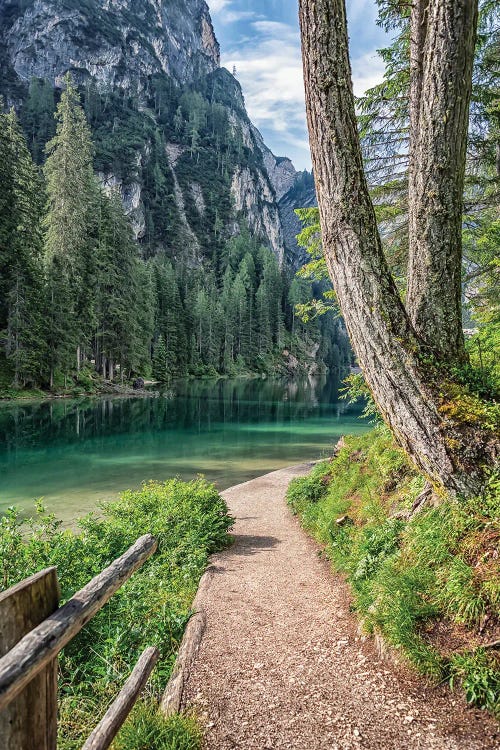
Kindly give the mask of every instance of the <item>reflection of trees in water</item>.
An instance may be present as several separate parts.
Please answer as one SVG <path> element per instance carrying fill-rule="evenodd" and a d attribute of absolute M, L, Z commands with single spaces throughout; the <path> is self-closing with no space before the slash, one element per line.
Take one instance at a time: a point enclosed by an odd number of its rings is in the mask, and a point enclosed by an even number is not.
<path fill-rule="evenodd" d="M 193 431 L 210 431 L 216 425 L 231 423 L 287 422 L 315 416 L 341 416 L 346 410 L 346 403 L 338 400 L 339 377 L 306 378 L 289 382 L 269 379 L 202 381 L 179 381 L 174 386 L 174 393 L 157 398 L 106 398 L 54 401 L 1 407 L 0 412 L 0 448 L 10 453 L 21 447 L 54 445 L 123 433 L 150 433 L 153 439 L 155 432 L 171 429 L 181 429 Z"/>

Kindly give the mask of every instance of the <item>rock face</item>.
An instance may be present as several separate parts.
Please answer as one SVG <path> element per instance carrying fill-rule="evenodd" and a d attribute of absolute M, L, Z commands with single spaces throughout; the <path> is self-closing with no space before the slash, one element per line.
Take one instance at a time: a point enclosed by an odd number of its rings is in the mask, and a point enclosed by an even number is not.
<path fill-rule="evenodd" d="M 63 86 L 63 77 L 69 70 L 83 93 L 97 148 L 97 169 L 106 191 L 119 190 L 137 240 L 145 245 L 147 254 L 165 249 L 173 256 L 185 247 L 191 262 L 196 262 L 214 236 L 227 237 L 239 229 L 240 218 L 273 249 L 278 258 L 296 266 L 301 256 L 294 238 L 300 227 L 292 209 L 313 202 L 310 187 L 301 192 L 303 179 L 289 159 L 274 156 L 248 117 L 239 83 L 229 72 L 219 67 L 219 48 L 205 0 L 0 0 L 0 94 L 22 114 L 32 79 L 42 80 L 57 91 Z M 232 140 L 240 146 L 227 146 L 224 135 L 192 134 L 214 106 L 224 110 Z M 158 184 L 163 181 L 165 211 L 161 209 Z M 202 155 L 193 143 L 198 135 L 203 142 Z M 216 191 L 206 174 L 215 171 Z M 177 126 L 173 117 L 181 111 L 181 125 Z M 117 134 L 110 151 L 110 131 Z M 95 103 L 91 106 L 87 98 L 90 90 Z M 209 160 L 216 150 L 217 161 Z"/>
<path fill-rule="evenodd" d="M 57 85 L 62 74 L 71 69 L 78 84 L 90 78 L 107 87 L 122 87 L 140 93 L 148 76 L 161 71 L 181 85 L 219 67 L 219 46 L 215 37 L 207 5 L 204 0 L 86 0 L 34 0 L 26 2 L 3 0 L 0 5 L 3 18 L 10 17 L 13 22 L 3 32 L 11 66 L 21 80 L 28 81 L 33 77 L 51 80 Z"/>
<path fill-rule="evenodd" d="M 231 189 L 235 210 L 246 216 L 250 228 L 255 234 L 267 236 L 272 248 L 281 263 L 284 259 L 284 243 L 278 207 L 275 198 L 274 192 L 264 171 L 259 170 L 255 173 L 246 167 L 234 172 Z"/>
<path fill-rule="evenodd" d="M 263 158 L 264 164 L 276 197 L 283 241 L 288 264 L 294 269 L 298 269 L 307 259 L 307 255 L 303 249 L 299 247 L 296 237 L 301 230 L 301 224 L 295 212 L 296 208 L 306 208 L 317 206 L 317 201 L 313 176 L 307 171 L 297 172 L 291 160 L 285 157 L 276 157 L 266 145 L 260 132 L 252 124 L 252 133 Z"/>
<path fill-rule="evenodd" d="M 279 200 L 278 206 L 288 261 L 292 268 L 297 269 L 307 261 L 308 256 L 304 249 L 299 246 L 296 239 L 297 234 L 301 231 L 301 224 L 295 212 L 295 208 L 308 208 L 317 206 L 317 200 L 313 176 L 310 172 L 304 171 L 296 174 L 293 185 Z"/>
<path fill-rule="evenodd" d="M 298 174 L 290 159 L 283 157 L 276 157 L 266 145 L 260 132 L 252 124 L 252 132 L 257 145 L 262 154 L 264 163 L 270 180 L 275 192 L 276 198 L 279 201 L 295 184 Z"/>

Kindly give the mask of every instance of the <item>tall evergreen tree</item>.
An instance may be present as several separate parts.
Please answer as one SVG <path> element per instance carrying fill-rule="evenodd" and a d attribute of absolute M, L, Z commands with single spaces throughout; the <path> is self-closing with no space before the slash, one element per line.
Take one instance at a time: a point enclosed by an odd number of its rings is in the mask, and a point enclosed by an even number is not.
<path fill-rule="evenodd" d="M 43 357 L 41 253 L 42 245 L 41 222 L 42 200 L 42 186 L 40 176 L 28 150 L 25 138 L 15 114 L 12 110 L 7 114 L 0 114 L 0 168 L 1 172 L 0 205 L 0 276 L 1 282 L 0 329 L 5 331 L 5 353 L 12 365 L 15 386 L 38 382 L 40 375 L 41 362 Z"/>
<path fill-rule="evenodd" d="M 109 198 L 101 191 L 100 202 L 101 206 L 98 236 L 97 267 L 97 283 L 95 289 L 96 307 L 95 312 L 96 316 L 95 353 L 100 372 L 110 380 L 114 379 L 116 364 L 120 367 L 121 373 L 135 371 L 143 354 L 137 351 L 142 349 L 140 342 L 143 333 L 139 327 L 139 261 L 137 247 L 133 239 L 131 227 L 124 211 L 120 196 L 116 191 Z"/>
<path fill-rule="evenodd" d="M 21 114 L 21 121 L 28 138 L 28 144 L 34 160 L 38 164 L 43 163 L 45 145 L 55 134 L 54 110 L 55 110 L 54 88 L 51 81 L 45 79 L 33 78 L 30 83 L 28 97 Z"/>
<path fill-rule="evenodd" d="M 90 131 L 80 101 L 78 93 L 69 75 L 65 79 L 65 88 L 56 112 L 56 135 L 47 145 L 47 159 L 44 169 L 47 186 L 47 211 L 45 219 L 45 252 L 48 271 L 56 285 L 55 275 L 62 274 L 70 291 L 69 308 L 65 311 L 73 337 L 75 367 L 79 369 L 83 354 L 88 351 L 94 326 L 95 303 L 93 289 L 96 272 L 96 260 L 98 187 L 93 171 L 93 148 Z M 52 267 L 57 258 L 57 271 Z"/>

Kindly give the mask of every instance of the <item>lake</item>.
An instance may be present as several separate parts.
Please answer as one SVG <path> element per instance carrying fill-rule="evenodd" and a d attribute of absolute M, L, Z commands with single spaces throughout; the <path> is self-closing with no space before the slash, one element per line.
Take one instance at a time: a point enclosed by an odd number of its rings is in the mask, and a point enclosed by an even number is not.
<path fill-rule="evenodd" d="M 190 480 L 200 473 L 222 489 L 284 466 L 328 455 L 341 435 L 366 431 L 369 425 L 359 417 L 360 408 L 349 406 L 338 398 L 338 379 L 318 378 L 290 382 L 268 379 L 201 381 L 179 381 L 158 397 L 65 399 L 0 405 L 0 513 L 13 504 L 31 514 L 36 498 L 43 497 L 46 508 L 67 522 L 95 508 L 100 501 L 112 498 L 125 489 L 138 487 L 147 479 L 163 480 L 175 476 Z"/>

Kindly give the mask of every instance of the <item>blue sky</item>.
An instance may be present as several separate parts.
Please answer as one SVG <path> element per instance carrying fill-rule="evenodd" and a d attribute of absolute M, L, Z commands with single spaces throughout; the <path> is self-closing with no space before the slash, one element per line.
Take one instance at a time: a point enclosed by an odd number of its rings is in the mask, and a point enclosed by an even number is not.
<path fill-rule="evenodd" d="M 221 64 L 231 70 L 236 66 L 237 77 L 242 87 L 250 117 L 261 131 L 268 146 L 279 156 L 289 156 L 298 169 L 310 168 L 310 157 L 307 139 L 298 22 L 298 0 L 207 0 L 217 36 L 221 46 Z M 385 33 L 375 24 L 376 12 L 376 0 L 346 0 L 348 14 L 354 89 L 358 95 L 382 79 L 383 64 L 375 51 L 385 43 Z"/>

